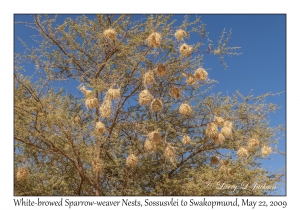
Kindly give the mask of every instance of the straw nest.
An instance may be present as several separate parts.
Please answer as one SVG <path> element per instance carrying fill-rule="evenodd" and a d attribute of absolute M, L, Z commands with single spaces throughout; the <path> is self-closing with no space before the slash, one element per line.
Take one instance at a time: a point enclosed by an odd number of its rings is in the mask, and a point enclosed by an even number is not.
<path fill-rule="evenodd" d="M 227 138 L 230 138 L 232 135 L 232 129 L 230 127 L 226 127 L 226 126 L 222 128 L 221 131 L 223 135 Z"/>
<path fill-rule="evenodd" d="M 101 122 L 97 122 L 95 128 L 95 132 L 100 135 L 102 135 L 106 130 L 105 124 Z"/>
<path fill-rule="evenodd" d="M 150 103 L 150 102 L 153 98 L 152 94 L 146 89 L 142 91 L 141 92 L 139 95 L 139 103 L 142 107 L 142 105 L 146 105 Z"/>
<path fill-rule="evenodd" d="M 180 29 L 176 31 L 175 34 L 176 39 L 180 41 L 183 40 L 184 37 L 187 37 L 187 34 L 184 30 Z"/>
<path fill-rule="evenodd" d="M 155 32 L 152 33 L 152 35 L 151 33 L 147 39 L 148 46 L 151 47 L 158 48 L 160 45 L 161 39 L 161 35 L 159 33 Z"/>
<path fill-rule="evenodd" d="M 109 28 L 111 29 L 108 29 L 103 32 L 104 36 L 108 38 L 113 40 L 116 39 L 117 35 L 117 31 L 116 33 L 115 29 Z"/>
<path fill-rule="evenodd" d="M 203 81 L 207 79 L 208 73 L 202 68 L 200 68 L 196 70 L 194 74 L 195 78 L 199 80 L 199 81 Z"/>
<path fill-rule="evenodd" d="M 219 163 L 219 161 L 218 157 L 214 156 L 212 156 L 210 160 L 210 163 L 213 165 L 215 165 Z"/>
<path fill-rule="evenodd" d="M 81 123 L 81 118 L 79 116 L 75 116 L 74 118 L 74 122 L 78 124 Z"/>
<path fill-rule="evenodd" d="M 98 159 L 97 161 L 93 160 L 92 164 L 93 172 L 97 173 L 95 172 L 101 172 L 103 169 L 103 165 Z"/>
<path fill-rule="evenodd" d="M 232 128 L 232 122 L 228 121 L 225 121 L 224 123 L 224 127 Z"/>
<path fill-rule="evenodd" d="M 188 135 L 184 135 L 182 139 L 182 143 L 185 144 L 190 144 L 191 142 L 191 140 L 189 136 Z"/>
<path fill-rule="evenodd" d="M 144 74 L 143 81 L 145 85 L 149 85 L 154 83 L 155 81 L 154 72 L 151 70 L 150 70 Z"/>
<path fill-rule="evenodd" d="M 147 139 L 144 144 L 144 149 L 147 153 L 151 153 L 152 152 L 156 149 L 156 145 L 154 144 L 153 143 L 150 139 Z"/>
<path fill-rule="evenodd" d="M 190 56 L 191 53 L 193 48 L 190 46 L 186 44 L 182 44 L 180 47 L 180 51 L 181 55 L 186 56 Z"/>
<path fill-rule="evenodd" d="M 167 66 L 164 64 L 158 64 L 157 69 L 156 67 L 156 72 L 158 76 L 165 76 L 167 72 Z"/>
<path fill-rule="evenodd" d="M 240 158 L 245 157 L 247 157 L 249 154 L 247 149 L 243 147 L 240 147 L 237 152 L 237 154 Z"/>
<path fill-rule="evenodd" d="M 152 111 L 159 112 L 162 110 L 163 104 L 161 100 L 157 99 L 153 99 L 151 103 L 151 107 Z"/>
<path fill-rule="evenodd" d="M 269 156 L 269 153 L 270 155 L 272 151 L 271 147 L 267 146 L 263 146 L 261 150 L 261 156 L 265 157 Z"/>
<path fill-rule="evenodd" d="M 104 118 L 109 118 L 111 115 L 112 109 L 111 111 L 112 103 L 110 100 L 104 100 L 104 101 L 100 108 L 100 113 L 103 119 Z"/>
<path fill-rule="evenodd" d="M 179 109 L 179 113 L 183 115 L 190 115 L 192 113 L 192 109 L 189 104 L 185 103 L 181 104 L 181 105 Z"/>
<path fill-rule="evenodd" d="M 127 157 L 126 162 L 126 166 L 132 168 L 136 167 L 138 163 L 138 157 L 133 154 L 131 154 Z"/>
<path fill-rule="evenodd" d="M 20 181 L 26 179 L 29 175 L 29 170 L 25 167 L 20 167 L 17 172 L 16 176 L 18 181 Z"/>
<path fill-rule="evenodd" d="M 213 138 L 217 136 L 218 134 L 218 128 L 216 124 L 212 122 L 208 123 L 208 124 L 205 131 L 206 132 L 206 136 L 209 138 Z"/>
<path fill-rule="evenodd" d="M 87 90 L 85 87 L 81 87 L 80 90 L 84 95 L 86 98 L 93 96 L 92 95 L 92 91 L 91 90 Z"/>
<path fill-rule="evenodd" d="M 173 98 L 177 98 L 176 99 L 181 97 L 181 92 L 180 88 L 179 88 L 172 86 L 170 90 L 170 94 Z"/>
<path fill-rule="evenodd" d="M 85 102 L 87 109 L 92 109 L 97 107 L 98 105 L 98 99 L 94 97 L 91 97 L 87 99 L 86 100 Z"/>
<path fill-rule="evenodd" d="M 248 142 L 248 148 L 251 149 L 252 149 L 259 145 L 259 143 L 260 143 L 258 139 L 254 138 L 251 138 Z"/>
<path fill-rule="evenodd" d="M 223 134 L 222 133 L 218 133 L 218 135 L 213 138 L 215 139 L 213 139 L 216 144 L 222 144 L 225 140 L 225 138 Z"/>
<path fill-rule="evenodd" d="M 196 83 L 196 79 L 194 75 L 188 75 L 187 74 L 186 81 L 188 85 L 192 85 Z"/>
<path fill-rule="evenodd" d="M 162 141 L 162 139 L 160 133 L 156 130 L 148 134 L 149 140 L 149 142 L 150 140 L 152 144 L 156 146 L 157 145 L 161 143 Z"/>
<path fill-rule="evenodd" d="M 220 117 L 215 116 L 214 119 L 214 123 L 215 123 L 219 126 L 223 125 L 224 121 L 224 119 Z"/>
<path fill-rule="evenodd" d="M 121 97 L 120 91 L 120 87 L 119 89 L 115 89 L 111 88 L 107 91 L 105 98 L 105 100 L 109 100 L 118 99 Z"/>
<path fill-rule="evenodd" d="M 174 149 L 171 145 L 172 144 L 168 143 L 164 151 L 164 156 L 169 159 L 173 164 L 175 160 L 175 157 L 176 153 Z"/>

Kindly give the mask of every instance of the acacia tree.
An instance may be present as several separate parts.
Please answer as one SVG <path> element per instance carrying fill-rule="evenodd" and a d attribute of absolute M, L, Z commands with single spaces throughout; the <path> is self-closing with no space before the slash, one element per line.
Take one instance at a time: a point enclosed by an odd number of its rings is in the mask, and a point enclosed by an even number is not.
<path fill-rule="evenodd" d="M 268 114 L 278 109 L 276 105 L 266 103 L 266 98 L 270 93 L 255 97 L 251 94 L 244 96 L 237 92 L 231 96 L 209 93 L 214 82 L 203 66 L 203 54 L 212 54 L 219 57 L 222 64 L 225 68 L 224 55 L 237 55 L 238 47 L 228 47 L 231 31 L 227 36 L 224 30 L 216 45 L 209 38 L 205 26 L 198 17 L 193 21 L 189 21 L 187 15 L 180 26 L 174 27 L 175 20 L 169 15 L 147 15 L 138 20 L 130 15 L 96 15 L 94 21 L 85 16 L 79 16 L 75 19 L 67 18 L 61 25 L 56 22 L 57 16 L 35 15 L 32 22 L 21 23 L 37 31 L 34 46 L 28 46 L 20 39 L 25 49 L 24 54 L 15 54 L 14 88 L 15 96 L 14 106 L 15 174 L 14 191 L 16 195 L 223 195 L 265 195 L 270 191 L 266 189 L 236 189 L 218 190 L 212 183 L 223 183 L 234 185 L 241 183 L 252 185 L 257 182 L 271 185 L 281 181 L 282 174 L 270 172 L 261 167 L 261 160 L 277 149 L 269 147 L 277 143 L 277 134 L 284 130 L 281 126 L 273 128 L 269 126 Z M 34 79 L 25 73 L 25 67 L 30 68 L 35 64 Z M 70 81 L 69 90 L 58 89 L 62 81 Z M 185 44 L 191 36 L 196 36 L 198 41 L 191 45 Z"/>

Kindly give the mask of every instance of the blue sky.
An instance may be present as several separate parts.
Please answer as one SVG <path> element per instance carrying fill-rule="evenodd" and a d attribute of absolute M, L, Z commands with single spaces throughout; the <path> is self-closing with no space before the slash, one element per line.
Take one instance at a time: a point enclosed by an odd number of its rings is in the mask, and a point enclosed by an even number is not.
<path fill-rule="evenodd" d="M 209 33 L 210 39 L 214 41 L 215 47 L 224 27 L 228 32 L 231 28 L 233 33 L 228 46 L 240 46 L 242 49 L 238 50 L 244 54 L 232 57 L 224 57 L 228 67 L 225 71 L 216 56 L 208 55 L 204 55 L 204 63 L 203 67 L 211 69 L 209 72 L 209 77 L 220 82 L 214 86 L 213 92 L 222 92 L 231 95 L 238 89 L 244 96 L 252 90 L 253 94 L 257 96 L 267 92 L 284 92 L 279 96 L 268 98 L 268 102 L 276 104 L 282 107 L 279 111 L 270 115 L 270 126 L 275 126 L 286 123 L 286 15 L 203 15 L 199 14 L 202 22 L 206 24 L 206 28 Z M 16 37 L 18 36 L 30 44 L 29 36 L 36 32 L 22 25 L 15 25 L 15 52 L 22 52 L 23 49 Z M 285 166 L 285 158 L 278 154 L 274 154 L 269 157 L 273 160 L 265 160 L 263 166 L 272 170 L 277 170 Z M 15 15 L 15 21 L 30 21 L 33 19 L 28 15 Z M 285 152 L 285 136 L 279 143 L 278 149 Z M 175 15 L 174 17 L 177 21 L 178 26 L 183 19 L 183 15 Z M 189 44 L 195 44 L 196 40 L 190 39 Z M 63 19 L 70 15 L 66 15 L 61 17 Z M 282 190 L 279 194 L 286 194 Z"/>

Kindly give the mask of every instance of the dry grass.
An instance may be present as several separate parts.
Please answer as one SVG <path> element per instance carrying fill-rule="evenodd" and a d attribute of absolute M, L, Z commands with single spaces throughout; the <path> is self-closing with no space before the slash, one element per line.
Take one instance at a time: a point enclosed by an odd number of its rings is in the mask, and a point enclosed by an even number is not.
<path fill-rule="evenodd" d="M 191 140 L 189 136 L 188 135 L 184 135 L 182 139 L 182 143 L 185 144 L 190 144 L 191 142 Z"/>
<path fill-rule="evenodd" d="M 150 103 L 150 102 L 153 98 L 152 94 L 146 89 L 142 91 L 141 92 L 139 95 L 139 103 L 142 107 L 142 105 L 146 105 Z"/>
<path fill-rule="evenodd" d="M 154 83 L 155 81 L 154 73 L 153 70 L 150 70 L 144 74 L 143 79 L 144 85 L 149 85 Z"/>
<path fill-rule="evenodd" d="M 180 41 L 183 40 L 184 37 L 187 37 L 187 34 L 184 30 L 180 29 L 176 31 L 175 34 L 176 39 Z"/>
<path fill-rule="evenodd" d="M 153 101 L 151 103 L 151 107 L 152 111 L 159 112 L 162 110 L 163 104 L 161 100 L 157 99 L 153 99 Z"/>
<path fill-rule="evenodd" d="M 187 75 L 186 80 L 187 84 L 190 85 L 194 85 L 196 83 L 196 79 L 194 75 Z"/>
<path fill-rule="evenodd" d="M 259 146 L 259 142 L 260 143 L 258 139 L 254 138 L 251 138 L 248 142 L 248 149 L 252 149 L 256 147 L 257 146 Z"/>
<path fill-rule="evenodd" d="M 167 66 L 164 64 L 158 64 L 157 69 L 156 67 L 156 72 L 158 76 L 165 76 L 167 72 Z"/>
<path fill-rule="evenodd" d="M 151 152 L 155 151 L 156 147 L 155 143 L 154 145 L 153 142 L 149 139 L 147 139 L 144 144 L 144 150 L 148 153 L 153 153 Z"/>
<path fill-rule="evenodd" d="M 112 103 L 110 100 L 104 100 L 104 101 L 100 108 L 100 113 L 102 118 L 109 118 L 111 115 L 112 109 L 111 111 Z"/>
<path fill-rule="evenodd" d="M 232 135 L 232 129 L 230 127 L 226 127 L 226 126 L 222 128 L 221 130 L 222 134 L 226 137 L 224 138 L 230 138 Z"/>
<path fill-rule="evenodd" d="M 161 39 L 162 39 L 160 34 L 156 32 L 153 32 L 152 35 L 151 33 L 147 39 L 148 46 L 151 47 L 157 48 L 160 47 Z"/>
<path fill-rule="evenodd" d="M 186 44 L 182 44 L 180 47 L 180 51 L 181 55 L 186 56 L 190 56 L 191 53 L 193 49 L 192 47 Z"/>
<path fill-rule="evenodd" d="M 133 154 L 130 154 L 126 159 L 126 166 L 130 168 L 133 168 L 137 166 L 138 162 L 138 157 Z"/>
<path fill-rule="evenodd" d="M 179 88 L 172 86 L 170 90 L 170 94 L 173 98 L 177 99 L 181 97 L 181 92 L 180 88 Z"/>
<path fill-rule="evenodd" d="M 106 130 L 105 124 L 101 122 L 97 122 L 95 128 L 95 132 L 100 135 L 102 135 Z"/>
<path fill-rule="evenodd" d="M 261 155 L 262 157 L 266 157 L 270 155 L 272 151 L 271 147 L 267 146 L 263 146 L 261 150 Z"/>
<path fill-rule="evenodd" d="M 18 170 L 16 176 L 18 181 L 24 180 L 28 178 L 29 174 L 29 170 L 25 167 L 22 167 L 18 168 Z"/>
<path fill-rule="evenodd" d="M 92 109 L 98 107 L 98 99 L 94 97 L 89 97 L 91 98 L 87 98 L 85 102 L 87 109 Z"/>
<path fill-rule="evenodd" d="M 117 31 L 116 33 L 115 29 L 109 28 L 111 29 L 108 29 L 103 32 L 104 36 L 112 40 L 116 39 L 117 35 Z"/>
<path fill-rule="evenodd" d="M 207 79 L 208 73 L 202 68 L 200 68 L 196 70 L 194 74 L 195 78 L 199 80 L 199 81 L 203 81 Z"/>
<path fill-rule="evenodd" d="M 183 115 L 187 115 L 186 116 L 191 114 L 192 113 L 192 109 L 189 104 L 185 103 L 183 105 L 182 103 L 179 109 L 179 113 Z"/>
<path fill-rule="evenodd" d="M 213 138 L 214 142 L 217 144 L 222 144 L 225 140 L 225 138 L 223 134 L 222 133 L 218 133 L 218 135 Z"/>
<path fill-rule="evenodd" d="M 208 124 L 205 131 L 206 132 L 206 136 L 211 139 L 215 138 L 218 134 L 218 128 L 216 124 L 212 122 L 208 123 Z"/>
<path fill-rule="evenodd" d="M 220 117 L 215 116 L 214 119 L 214 124 L 215 122 L 218 126 L 222 126 L 224 122 L 224 119 Z"/>
<path fill-rule="evenodd" d="M 105 100 L 110 100 L 117 99 L 121 98 L 120 89 L 121 88 L 117 89 L 110 88 L 107 92 L 105 98 Z"/>
<path fill-rule="evenodd" d="M 248 157 L 249 155 L 248 150 L 245 148 L 244 147 L 240 147 L 237 152 L 238 157 L 240 158 L 244 157 Z"/>
<path fill-rule="evenodd" d="M 172 144 L 168 143 L 167 146 L 164 151 L 164 156 L 167 158 L 174 164 L 175 158 L 176 153 L 174 149 L 171 145 Z"/>

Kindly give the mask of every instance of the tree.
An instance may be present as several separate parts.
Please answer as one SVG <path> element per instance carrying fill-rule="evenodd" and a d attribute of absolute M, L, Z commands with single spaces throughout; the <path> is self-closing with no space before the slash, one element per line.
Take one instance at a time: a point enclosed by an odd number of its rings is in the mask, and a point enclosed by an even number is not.
<path fill-rule="evenodd" d="M 237 91 L 233 96 L 209 93 L 215 80 L 209 79 L 207 70 L 203 66 L 203 54 L 212 54 L 218 56 L 222 65 L 226 67 L 224 55 L 238 55 L 238 47 L 228 47 L 231 31 L 227 36 L 224 30 L 216 47 L 210 39 L 204 25 L 198 18 L 190 22 L 187 15 L 179 28 L 174 26 L 175 20 L 169 15 L 148 15 L 138 19 L 129 15 L 96 15 L 94 21 L 83 15 L 75 19 L 67 18 L 61 25 L 56 22 L 57 16 L 49 16 L 33 15 L 33 22 L 22 23 L 37 31 L 38 35 L 33 38 L 36 42 L 33 48 L 20 39 L 26 50 L 23 54 L 15 54 L 15 66 L 14 77 L 15 87 L 14 118 L 15 162 L 15 175 L 14 190 L 16 195 L 223 195 L 266 195 L 271 189 L 238 188 L 234 190 L 229 187 L 242 183 L 252 185 L 256 183 L 263 183 L 270 186 L 280 182 L 283 174 L 270 172 L 261 167 L 261 160 L 276 149 L 269 146 L 276 143 L 278 135 L 285 129 L 281 126 L 273 128 L 269 126 L 268 114 L 278 109 L 276 105 L 267 103 L 266 98 L 273 94 L 269 93 L 256 97 L 251 93 L 245 97 Z M 57 88 L 62 80 L 72 82 L 69 90 Z M 35 65 L 34 77 L 26 76 L 25 69 Z M 198 42 L 191 45 L 185 43 L 192 36 L 197 36 Z M 214 183 L 226 183 L 228 189 L 219 190 Z"/>

